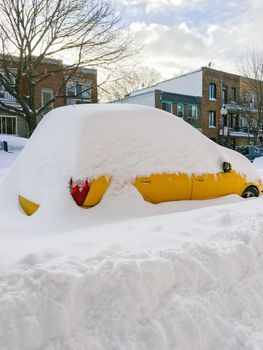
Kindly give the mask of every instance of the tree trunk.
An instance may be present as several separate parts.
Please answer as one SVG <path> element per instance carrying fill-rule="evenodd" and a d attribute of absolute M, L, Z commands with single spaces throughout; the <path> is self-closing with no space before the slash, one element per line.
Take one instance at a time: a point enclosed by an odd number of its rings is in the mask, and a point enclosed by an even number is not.
<path fill-rule="evenodd" d="M 29 138 L 31 136 L 33 132 L 37 125 L 37 116 L 33 114 L 32 114 L 28 116 L 27 117 L 27 121 L 29 134 Z"/>

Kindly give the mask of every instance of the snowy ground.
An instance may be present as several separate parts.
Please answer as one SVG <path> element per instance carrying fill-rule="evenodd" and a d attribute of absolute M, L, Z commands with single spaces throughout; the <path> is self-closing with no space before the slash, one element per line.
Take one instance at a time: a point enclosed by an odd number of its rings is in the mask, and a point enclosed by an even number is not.
<path fill-rule="evenodd" d="M 258 350 L 263 348 L 263 198 L 244 200 L 235 195 L 215 200 L 183 202 L 154 205 L 144 202 L 132 188 L 127 187 L 117 196 L 110 190 L 99 205 L 88 212 L 72 205 L 66 198 L 64 211 L 49 212 L 44 223 L 37 214 L 30 218 L 23 216 L 14 222 L 11 216 L 0 214 L 0 350 L 155 350 Z M 7 169 L 19 152 L 7 154 L 0 150 L 0 177 L 8 176 Z M 254 164 L 263 175 L 263 161 L 259 158 Z M 78 222 L 74 219 L 76 213 Z"/>

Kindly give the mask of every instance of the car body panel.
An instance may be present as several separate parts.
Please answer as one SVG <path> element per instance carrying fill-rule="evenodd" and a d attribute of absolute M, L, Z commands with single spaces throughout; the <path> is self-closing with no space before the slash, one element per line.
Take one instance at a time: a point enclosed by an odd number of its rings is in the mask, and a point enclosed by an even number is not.
<path fill-rule="evenodd" d="M 39 208 L 40 206 L 39 204 L 35 203 L 20 195 L 18 197 L 20 205 L 26 214 L 29 216 L 33 215 Z"/>
<path fill-rule="evenodd" d="M 234 187 L 235 174 L 231 170 L 229 173 L 225 173 L 221 172 L 216 174 L 210 174 L 194 175 L 192 176 L 193 182 L 193 187 L 192 192 L 191 199 L 196 200 L 211 198 L 215 198 L 233 193 Z"/>
<path fill-rule="evenodd" d="M 83 208 L 87 208 L 92 207 L 96 205 L 100 202 L 110 183 L 111 179 L 104 176 L 100 176 L 100 177 L 91 181 L 91 184 L 90 189 L 82 206 Z"/>
<path fill-rule="evenodd" d="M 133 183 L 146 201 L 157 204 L 162 202 L 184 200 L 200 200 L 214 198 L 232 194 L 242 195 L 246 188 L 253 186 L 258 190 L 259 194 L 262 192 L 263 188 L 261 180 L 254 182 L 247 182 L 245 176 L 232 170 L 228 173 L 208 174 L 204 174 L 188 176 L 187 174 L 154 174 L 148 177 L 137 177 Z"/>
<path fill-rule="evenodd" d="M 136 177 L 133 184 L 141 194 L 145 201 L 156 204 L 169 201 L 190 200 L 200 200 L 214 198 L 232 194 L 242 195 L 246 188 L 252 186 L 256 188 L 260 195 L 263 191 L 263 184 L 260 179 L 256 182 L 247 182 L 245 175 L 237 173 L 232 170 L 228 173 L 208 174 L 194 175 L 190 176 L 186 174 L 153 174 L 147 177 Z M 91 186 L 87 196 L 81 208 L 89 208 L 99 204 L 111 182 L 111 177 L 102 176 L 91 181 Z M 19 196 L 19 202 L 25 213 L 30 216 L 37 211 L 40 205 L 31 201 L 20 195 Z"/>
<path fill-rule="evenodd" d="M 137 177 L 133 183 L 145 200 L 153 203 L 157 203 L 176 200 L 186 200 L 191 198 L 192 185 L 192 181 L 191 177 L 186 174 L 153 174 L 148 177 Z"/>

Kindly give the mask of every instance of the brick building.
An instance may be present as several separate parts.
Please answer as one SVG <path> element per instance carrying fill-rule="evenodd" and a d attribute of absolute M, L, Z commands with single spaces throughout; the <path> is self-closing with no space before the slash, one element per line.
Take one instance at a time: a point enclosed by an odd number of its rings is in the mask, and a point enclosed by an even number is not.
<path fill-rule="evenodd" d="M 248 79 L 241 76 L 205 67 L 193 72 L 161 82 L 152 87 L 139 90 L 131 93 L 122 100 L 118 102 L 148 105 L 165 110 L 182 118 L 215 142 L 220 143 L 232 148 L 252 142 L 253 136 L 249 129 L 246 111 L 243 107 L 244 93 L 251 104 L 254 98 L 254 93 L 250 89 Z"/>
<path fill-rule="evenodd" d="M 36 72 L 37 75 L 46 75 L 46 78 L 40 83 L 36 85 L 35 98 L 34 102 L 36 109 L 40 108 L 53 98 L 54 95 L 59 91 L 61 91 L 61 86 L 64 86 L 60 95 L 46 110 L 45 113 L 54 108 L 64 106 L 69 104 L 88 103 L 98 103 L 97 90 L 97 71 L 94 69 L 80 68 L 73 73 L 64 65 L 62 61 L 53 59 L 45 59 Z M 26 122 L 21 118 L 15 115 L 6 115 L 0 112 L 0 134 L 12 134 L 24 137 L 28 137 L 28 128 Z M 6 91 L 0 83 L 0 101 L 13 106 L 19 107 L 19 105 L 14 97 Z M 21 86 L 22 94 L 29 95 L 25 84 L 22 81 Z M 15 64 L 16 63 L 10 62 L 10 67 L 13 64 L 14 75 L 16 69 Z M 43 117 L 44 113 L 39 118 L 38 122 Z"/>

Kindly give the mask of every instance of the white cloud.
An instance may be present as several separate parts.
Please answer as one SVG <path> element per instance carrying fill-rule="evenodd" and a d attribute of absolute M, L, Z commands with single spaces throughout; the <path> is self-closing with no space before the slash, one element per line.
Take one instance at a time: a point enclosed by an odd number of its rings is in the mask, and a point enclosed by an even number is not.
<path fill-rule="evenodd" d="M 227 51 L 229 47 L 226 44 L 225 38 L 231 41 L 235 37 L 236 29 L 232 28 L 228 29 L 218 25 L 208 24 L 205 28 L 191 27 L 183 21 L 181 24 L 169 27 L 164 25 L 157 24 L 133 23 L 130 28 L 137 41 L 144 47 L 145 62 L 150 66 L 155 68 L 168 77 L 172 75 L 196 69 L 206 64 L 210 61 L 215 61 L 221 64 L 225 67 L 227 66 Z M 230 44 L 234 47 L 233 40 Z"/>
<path fill-rule="evenodd" d="M 243 53 L 251 47 L 261 45 L 262 40 L 261 35 L 263 0 L 228 0 L 222 7 L 222 0 L 188 0 L 114 0 L 131 5 L 126 9 L 135 8 L 140 9 L 140 20 L 136 21 L 136 16 L 134 21 L 130 26 L 130 30 L 138 42 L 144 49 L 144 56 L 143 63 L 155 68 L 168 77 L 172 75 L 196 69 L 210 61 L 216 62 L 217 68 L 235 72 L 237 64 Z M 158 9 L 166 12 L 153 12 Z"/>
<path fill-rule="evenodd" d="M 146 13 L 155 12 L 161 10 L 168 10 L 174 7 L 188 7 L 188 8 L 199 5 L 200 4 L 208 0 L 187 0 L 189 1 L 181 0 L 117 0 L 128 6 L 143 6 L 146 12 Z"/>
<path fill-rule="evenodd" d="M 190 32 L 188 25 L 184 22 L 183 22 L 179 24 L 178 28 L 183 31 L 188 32 Z"/>

